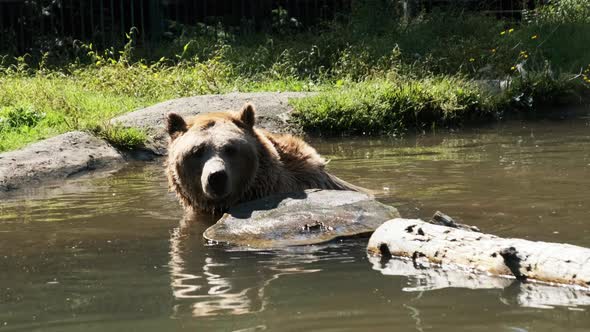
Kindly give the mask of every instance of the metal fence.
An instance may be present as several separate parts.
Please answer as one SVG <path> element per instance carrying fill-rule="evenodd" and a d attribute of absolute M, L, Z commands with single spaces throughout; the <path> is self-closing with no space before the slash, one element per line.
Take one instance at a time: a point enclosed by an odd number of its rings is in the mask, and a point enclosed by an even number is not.
<path fill-rule="evenodd" d="M 532 7 L 534 0 L 283 0 L 89 0 L 0 0 L 0 53 L 20 54 L 52 45 L 67 44 L 75 39 L 93 43 L 99 47 L 119 46 L 124 43 L 126 34 L 133 27 L 137 28 L 140 43 L 157 42 L 166 35 L 168 28 L 172 22 L 195 26 L 198 22 L 213 25 L 221 25 L 232 28 L 236 31 L 269 30 L 273 28 L 273 15 L 277 16 L 277 9 L 282 8 L 292 17 L 305 26 L 312 25 L 319 21 L 332 19 L 339 13 L 349 13 L 361 2 L 386 2 L 399 4 L 406 9 L 405 14 L 410 15 L 414 12 L 452 5 L 459 3 L 469 9 L 488 12 L 493 14 L 516 17 L 523 9 Z"/>
<path fill-rule="evenodd" d="M 92 42 L 99 46 L 121 45 L 132 26 L 137 28 L 141 42 L 156 41 L 161 37 L 170 21 L 193 26 L 199 22 L 214 25 L 222 24 L 227 27 L 247 27 L 251 30 L 267 29 L 271 27 L 273 11 L 280 7 L 287 11 L 290 17 L 294 17 L 303 24 L 309 25 L 322 19 L 332 19 L 337 12 L 350 10 L 351 0 L 170 0 L 0 0 L 0 50 L 22 52 L 34 47 L 42 47 L 44 43 L 55 42 L 57 38 L 66 40 L 74 39 Z"/>

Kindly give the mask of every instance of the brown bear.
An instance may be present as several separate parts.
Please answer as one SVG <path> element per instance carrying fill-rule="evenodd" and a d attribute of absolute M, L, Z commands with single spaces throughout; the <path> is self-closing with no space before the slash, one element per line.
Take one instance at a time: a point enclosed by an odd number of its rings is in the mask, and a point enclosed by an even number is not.
<path fill-rule="evenodd" d="M 219 213 L 238 203 L 277 193 L 295 192 L 313 188 L 357 191 L 361 189 L 328 173 L 325 169 L 326 161 L 310 146 L 300 139 L 290 135 L 273 134 L 261 129 L 255 128 L 255 110 L 251 104 L 246 104 L 241 111 L 212 113 L 198 115 L 186 121 L 180 115 L 173 113 L 167 114 L 167 130 L 170 136 L 167 159 L 165 164 L 170 190 L 175 192 L 183 206 L 188 210 Z"/>

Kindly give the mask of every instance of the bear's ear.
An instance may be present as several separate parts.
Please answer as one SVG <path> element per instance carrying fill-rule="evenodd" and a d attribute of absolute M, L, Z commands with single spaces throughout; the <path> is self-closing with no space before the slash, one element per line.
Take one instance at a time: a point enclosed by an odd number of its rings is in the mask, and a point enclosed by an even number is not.
<path fill-rule="evenodd" d="M 255 125 L 255 109 L 253 105 L 249 103 L 246 103 L 241 110 L 238 115 L 241 121 L 247 126 L 251 128 Z"/>
<path fill-rule="evenodd" d="M 187 131 L 188 127 L 184 119 L 179 115 L 173 112 L 167 114 L 167 131 L 170 136 L 173 140 L 182 134 Z"/>

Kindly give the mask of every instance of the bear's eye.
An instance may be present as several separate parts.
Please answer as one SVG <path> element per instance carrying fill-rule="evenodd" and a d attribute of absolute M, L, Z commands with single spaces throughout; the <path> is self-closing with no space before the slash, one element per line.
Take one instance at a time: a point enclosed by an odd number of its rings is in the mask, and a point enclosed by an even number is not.
<path fill-rule="evenodd" d="M 199 158 L 203 155 L 204 151 L 204 148 L 201 144 L 200 146 L 196 146 L 191 149 L 191 155 L 194 157 Z"/>
<path fill-rule="evenodd" d="M 230 157 L 236 154 L 237 152 L 237 148 L 235 146 L 231 145 L 228 145 L 223 148 L 223 153 Z"/>

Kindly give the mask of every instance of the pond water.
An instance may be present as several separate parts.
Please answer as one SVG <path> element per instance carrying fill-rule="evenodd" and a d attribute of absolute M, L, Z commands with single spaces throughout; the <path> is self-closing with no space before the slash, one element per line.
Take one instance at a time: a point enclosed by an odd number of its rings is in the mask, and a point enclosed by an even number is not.
<path fill-rule="evenodd" d="M 432 280 L 445 276 L 422 274 L 405 276 L 404 262 L 382 263 L 368 258 L 365 252 L 367 239 L 351 239 L 329 244 L 274 251 L 238 251 L 227 247 L 207 245 L 200 235 L 213 221 L 209 215 L 184 220 L 182 210 L 167 189 L 160 162 L 149 164 L 132 164 L 109 177 L 71 180 L 65 184 L 47 186 L 0 201 L 0 331 L 208 331 L 392 330 L 403 331 L 587 331 L 590 327 L 590 295 L 586 292 L 556 291 L 494 278 L 475 278 L 478 289 L 470 289 L 474 281 L 443 286 Z M 409 137 L 403 140 L 381 139 L 348 139 L 312 140 L 312 144 L 330 160 L 330 171 L 348 181 L 377 191 L 379 200 L 399 208 L 403 216 L 429 218 L 437 209 L 485 231 L 503 236 L 570 243 L 590 247 L 590 194 L 590 118 L 554 122 L 506 123 L 483 129 Z"/>

